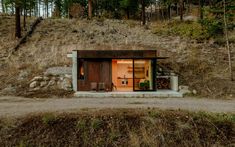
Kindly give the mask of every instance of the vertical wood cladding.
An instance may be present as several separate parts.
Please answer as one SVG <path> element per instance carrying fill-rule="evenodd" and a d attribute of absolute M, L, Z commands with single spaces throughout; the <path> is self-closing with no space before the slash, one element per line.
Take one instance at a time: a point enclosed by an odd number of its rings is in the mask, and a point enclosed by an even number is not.
<path fill-rule="evenodd" d="M 101 59 L 103 60 L 95 59 L 86 59 L 88 60 L 84 60 L 84 64 L 85 76 L 84 80 L 79 80 L 78 78 L 78 91 L 88 91 L 92 88 L 90 88 L 92 82 L 101 83 L 105 83 L 105 88 L 110 91 L 111 91 L 112 80 L 111 60 L 112 59 Z"/>

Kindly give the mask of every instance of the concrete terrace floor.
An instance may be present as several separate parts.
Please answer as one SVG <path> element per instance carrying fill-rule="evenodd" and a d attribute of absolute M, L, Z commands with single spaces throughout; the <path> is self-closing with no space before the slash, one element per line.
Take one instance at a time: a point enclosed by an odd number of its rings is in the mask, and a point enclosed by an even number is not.
<path fill-rule="evenodd" d="M 30 114 L 34 114 L 48 112 L 66 113 L 69 112 L 76 112 L 84 110 L 110 109 L 120 109 L 124 108 L 129 109 L 144 108 L 142 109 L 152 108 L 178 110 L 197 111 L 201 111 L 221 113 L 235 113 L 235 99 L 225 100 L 221 100 L 202 98 L 189 98 L 191 97 L 183 98 L 51 98 L 47 99 L 33 98 L 29 98 L 6 96 L 2 96 L 4 97 L 0 97 L 0 117 L 18 117 L 25 116 Z"/>
<path fill-rule="evenodd" d="M 154 91 L 142 92 L 144 91 L 136 92 L 131 91 L 129 92 L 125 91 L 125 92 L 118 91 L 110 92 L 96 92 L 86 91 L 88 92 L 80 91 L 75 93 L 74 96 L 80 98 L 182 98 L 183 96 L 183 94 L 172 90 L 157 90 L 159 91 Z"/>

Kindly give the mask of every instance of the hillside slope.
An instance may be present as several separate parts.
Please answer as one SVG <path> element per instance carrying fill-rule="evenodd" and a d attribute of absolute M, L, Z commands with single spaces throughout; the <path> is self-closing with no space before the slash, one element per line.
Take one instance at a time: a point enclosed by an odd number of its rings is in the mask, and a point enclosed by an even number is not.
<path fill-rule="evenodd" d="M 17 52 L 8 60 L 0 65 L 3 69 L 0 73 L 0 77 L 3 84 L 0 89 L 6 88 L 9 84 L 13 87 L 20 87 L 27 91 L 27 87 L 28 81 L 34 76 L 43 73 L 48 67 L 59 66 L 71 66 L 71 61 L 65 55 L 75 49 L 108 49 L 112 50 L 119 49 L 157 49 L 162 51 L 166 55 L 171 57 L 161 63 L 170 68 L 180 76 L 180 85 L 189 85 L 191 90 L 195 89 L 199 95 L 208 95 L 216 97 L 227 96 L 234 97 L 235 93 L 235 83 L 229 81 L 229 77 L 227 65 L 227 51 L 224 47 L 224 45 L 220 45 L 207 40 L 198 42 L 198 41 L 174 35 L 160 35 L 155 33 L 155 29 L 162 26 L 157 23 L 149 24 L 151 25 L 145 27 L 141 26 L 139 22 L 135 21 L 113 20 L 87 20 L 65 19 L 46 19 L 41 22 L 34 32 L 32 36 L 28 38 L 27 43 L 23 44 Z M 2 41 L 3 46 L 0 50 L 7 50 L 15 44 L 15 43 Z M 27 75 L 21 80 L 17 80 L 18 76 L 27 71 Z M 234 44 L 232 44 L 232 49 L 234 53 Z M 233 61 L 233 65 L 235 65 L 235 61 Z"/>

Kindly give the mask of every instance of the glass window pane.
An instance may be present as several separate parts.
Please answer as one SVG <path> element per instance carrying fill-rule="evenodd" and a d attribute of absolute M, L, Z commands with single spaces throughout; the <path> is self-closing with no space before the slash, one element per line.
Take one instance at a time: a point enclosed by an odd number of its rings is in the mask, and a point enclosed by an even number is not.
<path fill-rule="evenodd" d="M 138 60 L 140 59 L 136 60 L 135 58 L 134 63 L 133 71 L 134 73 L 134 90 L 139 90 L 144 91 L 153 90 L 153 73 L 152 60 Z"/>

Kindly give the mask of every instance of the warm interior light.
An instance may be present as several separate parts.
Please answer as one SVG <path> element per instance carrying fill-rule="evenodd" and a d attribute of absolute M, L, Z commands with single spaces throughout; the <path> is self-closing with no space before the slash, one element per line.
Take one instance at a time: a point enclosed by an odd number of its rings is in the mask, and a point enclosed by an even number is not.
<path fill-rule="evenodd" d="M 82 66 L 80 70 L 80 75 L 84 76 L 84 70 Z"/>
<path fill-rule="evenodd" d="M 131 60 L 117 60 L 117 64 L 132 64 L 134 62 Z M 145 64 L 145 61 L 135 61 L 135 64 Z"/>
<path fill-rule="evenodd" d="M 132 64 L 132 61 L 126 60 L 127 61 L 122 60 L 118 60 L 117 63 L 118 64 Z"/>

